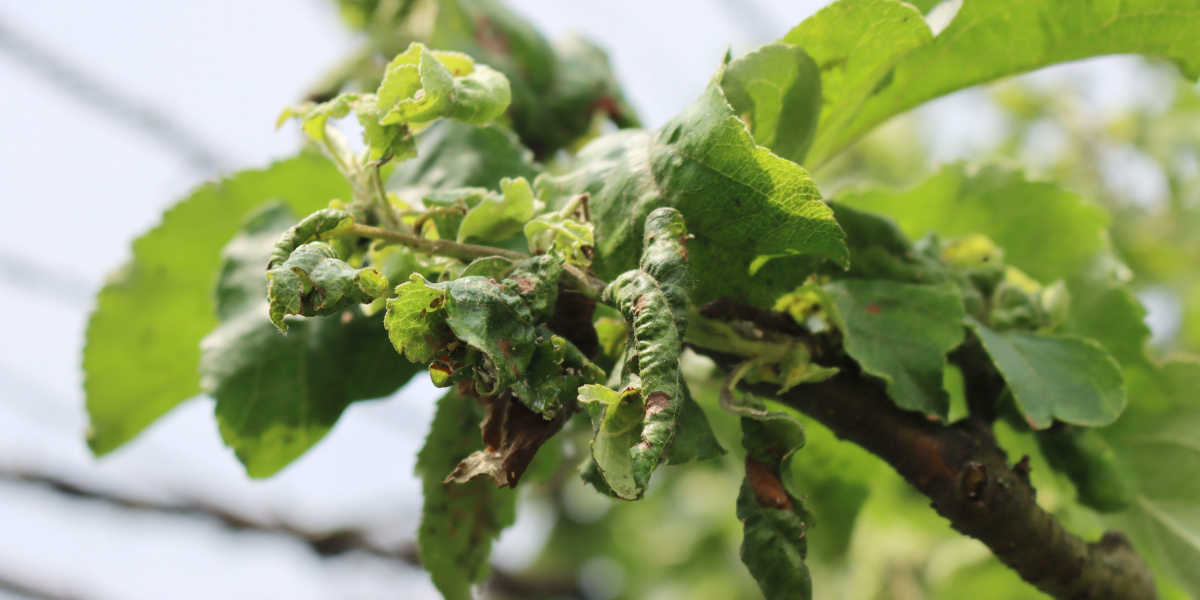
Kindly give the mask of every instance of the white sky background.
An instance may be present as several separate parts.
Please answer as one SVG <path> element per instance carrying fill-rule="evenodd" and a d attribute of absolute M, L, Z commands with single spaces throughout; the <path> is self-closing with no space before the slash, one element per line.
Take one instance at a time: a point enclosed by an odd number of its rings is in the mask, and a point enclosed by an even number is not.
<path fill-rule="evenodd" d="M 328 438 L 278 477 L 250 483 L 217 434 L 209 400 L 195 399 L 180 407 L 131 444 L 97 463 L 83 445 L 84 416 L 79 359 L 91 297 L 107 273 L 129 258 L 129 241 L 157 222 L 161 211 L 207 177 L 157 142 L 64 92 L 5 53 L 0 53 L 0 224 L 0 469 L 54 474 L 102 490 L 153 500 L 193 499 L 267 522 L 280 520 L 314 530 L 370 525 L 389 543 L 413 538 L 421 500 L 412 466 L 432 413 L 433 388 L 421 378 L 389 400 L 354 404 Z M 0 27 L 9 28 L 122 94 L 169 116 L 221 158 L 228 169 L 262 166 L 297 149 L 296 131 L 272 129 L 280 107 L 295 101 L 312 80 L 356 44 L 326 0 L 211 0 L 207 2 L 0 0 Z M 277 535 L 229 532 L 214 522 L 170 516 L 149 516 L 71 498 L 25 485 L 0 482 L 0 576 L 86 599 L 415 599 L 436 597 L 424 574 L 361 555 L 322 560 L 301 543 Z M 606 46 L 631 101 L 651 128 L 679 112 L 700 93 L 730 43 L 738 54 L 781 35 L 824 3 L 819 0 L 508 0 L 553 39 L 576 30 Z M 958 124 L 928 132 L 938 159 L 981 155 L 1001 124 L 983 96 L 967 92 L 940 102 L 925 111 Z M 554 520 L 545 507 L 522 510 L 518 525 L 504 541 L 497 560 L 515 567 L 532 558 Z M 1120 85 L 1108 94 L 1122 102 Z"/>

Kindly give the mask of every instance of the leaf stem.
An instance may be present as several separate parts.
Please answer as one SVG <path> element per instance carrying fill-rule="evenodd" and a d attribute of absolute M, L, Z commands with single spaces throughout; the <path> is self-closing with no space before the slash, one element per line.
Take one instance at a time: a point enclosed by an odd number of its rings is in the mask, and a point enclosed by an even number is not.
<path fill-rule="evenodd" d="M 567 283 L 591 300 L 600 300 L 604 290 L 607 286 L 606 282 L 588 274 L 574 265 L 566 264 L 564 267 L 563 278 L 567 280 Z"/>
<path fill-rule="evenodd" d="M 500 248 L 460 243 L 448 240 L 432 240 L 421 238 L 415 235 L 359 224 L 355 224 L 341 232 L 341 236 L 355 236 L 373 239 L 379 239 L 404 245 L 425 254 L 448 257 L 466 261 L 492 256 L 500 256 L 515 260 L 530 259 L 530 255 Z"/>

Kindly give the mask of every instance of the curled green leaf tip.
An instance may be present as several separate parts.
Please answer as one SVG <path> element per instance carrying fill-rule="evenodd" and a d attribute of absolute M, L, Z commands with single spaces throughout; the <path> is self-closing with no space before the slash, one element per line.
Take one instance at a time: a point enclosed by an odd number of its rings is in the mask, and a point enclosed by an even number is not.
<path fill-rule="evenodd" d="M 267 267 L 268 271 L 290 258 L 294 252 L 302 245 L 315 240 L 332 237 L 348 228 L 354 224 L 354 218 L 349 212 L 335 208 L 326 208 L 313 213 L 283 233 L 277 241 L 270 255 Z"/>
<path fill-rule="evenodd" d="M 267 272 L 268 286 L 269 316 L 280 332 L 287 333 L 288 327 L 284 320 L 285 315 L 324 316 L 335 314 L 354 304 L 369 303 L 386 294 L 389 288 L 387 278 L 372 268 L 356 269 L 337 258 L 338 254 L 327 242 L 312 242 L 298 247 L 283 263 Z"/>

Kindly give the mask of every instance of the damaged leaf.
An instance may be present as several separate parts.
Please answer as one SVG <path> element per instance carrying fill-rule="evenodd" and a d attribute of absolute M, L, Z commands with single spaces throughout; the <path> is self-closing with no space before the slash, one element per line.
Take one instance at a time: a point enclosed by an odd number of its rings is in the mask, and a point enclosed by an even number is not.
<path fill-rule="evenodd" d="M 388 331 L 389 337 L 396 350 L 414 363 L 427 364 L 435 358 L 435 353 L 455 339 L 447 324 L 445 305 L 446 292 L 439 286 L 429 284 L 421 275 L 413 273 L 408 282 L 395 287 L 396 297 L 388 300 L 384 324 Z"/>
<path fill-rule="evenodd" d="M 329 316 L 355 304 L 368 304 L 388 293 L 388 280 L 373 268 L 356 269 L 337 258 L 337 252 L 326 242 L 311 242 L 296 249 L 287 260 L 267 272 L 267 291 L 270 319 L 281 332 L 286 333 L 289 327 L 283 320 L 284 315 Z"/>

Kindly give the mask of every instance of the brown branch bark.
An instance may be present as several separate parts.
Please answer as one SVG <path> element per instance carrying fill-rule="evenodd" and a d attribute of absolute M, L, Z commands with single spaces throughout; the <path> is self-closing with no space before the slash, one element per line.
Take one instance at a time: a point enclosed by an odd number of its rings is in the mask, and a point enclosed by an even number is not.
<path fill-rule="evenodd" d="M 933 507 L 958 531 L 984 542 L 1003 563 L 1042 591 L 1061 600 L 1147 600 L 1157 598 L 1153 573 L 1121 532 L 1107 532 L 1098 542 L 1088 543 L 1063 528 L 1056 518 L 1037 505 L 1035 489 L 1029 483 L 1027 461 L 1010 468 L 1005 452 L 997 446 L 988 421 L 974 416 L 947 426 L 929 420 L 922 415 L 897 408 L 876 383 L 857 374 L 853 365 L 843 365 L 842 373 L 823 383 L 799 386 L 778 398 L 829 427 L 840 439 L 851 441 L 886 461 L 913 486 L 932 500 Z M 747 388 L 766 397 L 775 397 L 776 388 L 760 385 Z"/>

